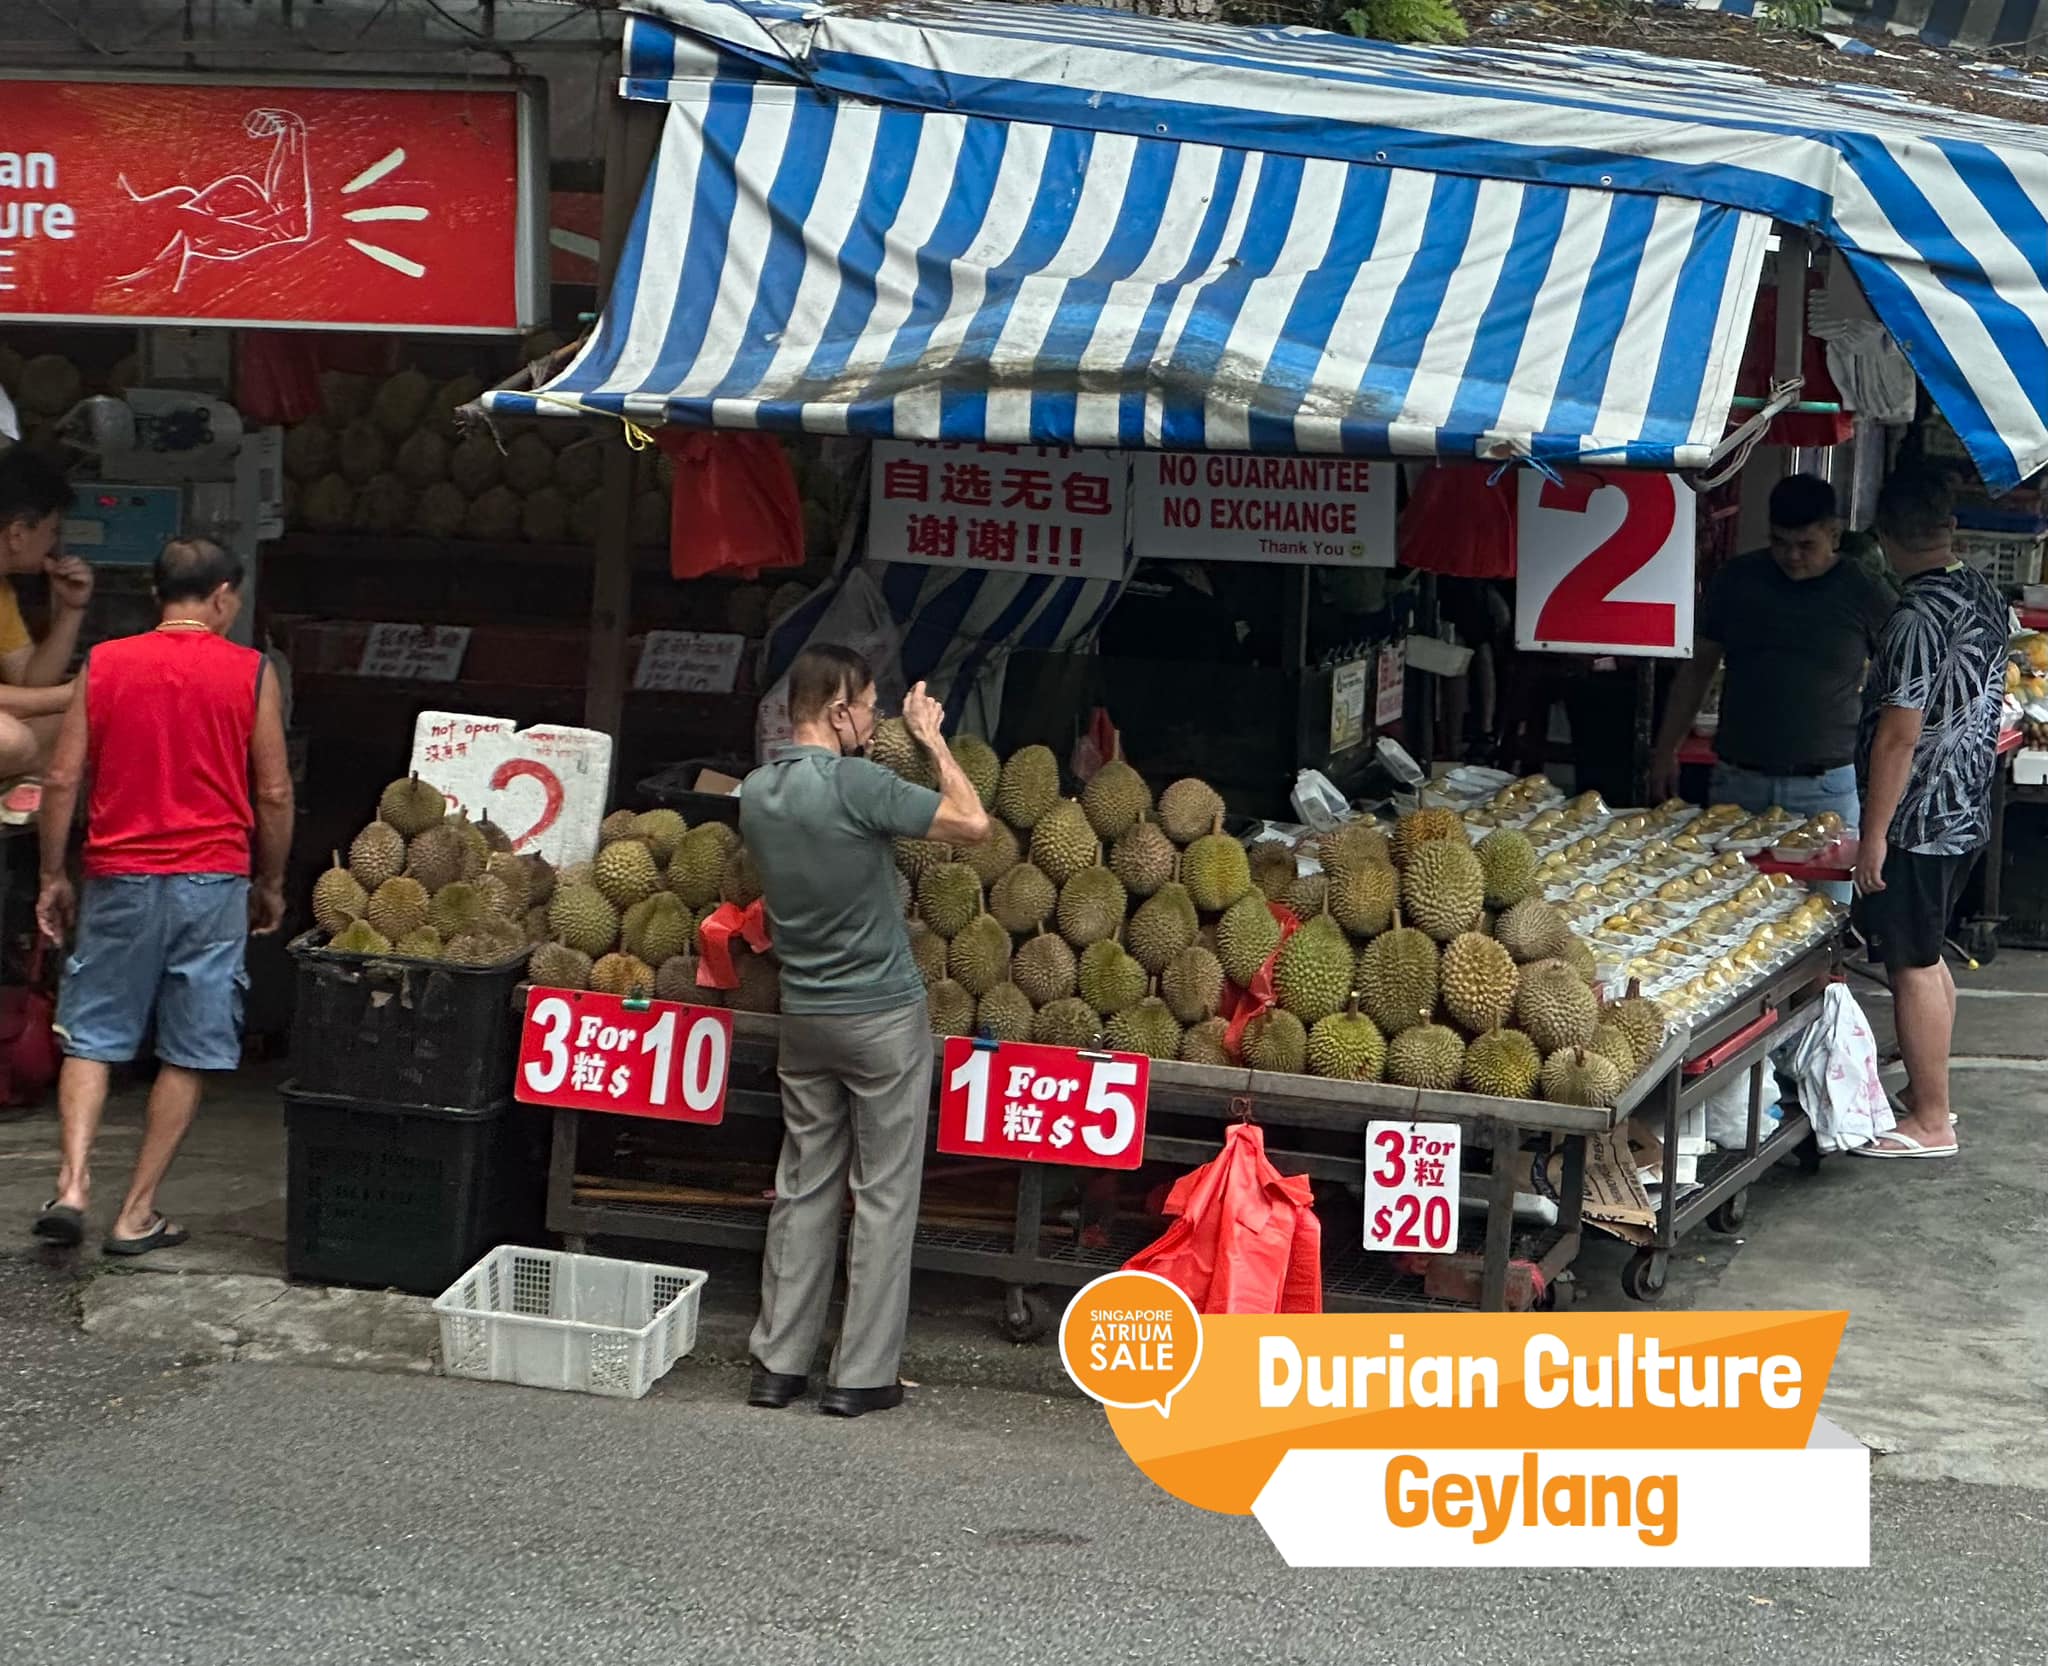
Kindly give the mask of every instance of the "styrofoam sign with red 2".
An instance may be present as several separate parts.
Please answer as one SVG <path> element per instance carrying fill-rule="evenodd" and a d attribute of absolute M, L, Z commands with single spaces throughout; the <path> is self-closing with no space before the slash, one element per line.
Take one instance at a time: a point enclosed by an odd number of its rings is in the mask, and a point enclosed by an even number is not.
<path fill-rule="evenodd" d="M 595 729 L 543 726 L 520 730 L 512 719 L 426 710 L 416 721 L 410 769 L 449 797 L 451 811 L 460 810 L 476 821 L 488 817 L 508 834 L 519 854 L 539 854 L 558 866 L 590 859 L 596 851 L 609 788 L 613 738 Z"/>
<path fill-rule="evenodd" d="M 1572 469 L 1555 481 L 1532 469 L 1523 473 L 1520 486 L 1516 594 L 1516 643 L 1521 648 L 1558 652 L 1687 657 L 1692 653 L 1694 614 L 1695 503 L 1693 491 L 1674 475 L 1643 471 Z"/>

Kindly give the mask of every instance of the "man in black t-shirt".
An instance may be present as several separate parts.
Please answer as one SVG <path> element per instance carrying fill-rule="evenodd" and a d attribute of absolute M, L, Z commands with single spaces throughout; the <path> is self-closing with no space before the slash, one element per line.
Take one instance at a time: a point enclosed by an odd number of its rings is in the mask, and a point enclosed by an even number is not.
<path fill-rule="evenodd" d="M 1806 817 L 1833 810 L 1852 828 L 1860 819 L 1853 765 L 1861 683 L 1895 598 L 1862 563 L 1842 558 L 1843 531 L 1834 489 L 1815 475 L 1800 474 L 1782 480 L 1770 494 L 1770 548 L 1738 555 L 1723 566 L 1705 590 L 1692 657 L 1674 683 L 1652 764 L 1651 795 L 1666 797 L 1676 788 L 1678 749 L 1691 729 L 1716 668 L 1725 663 L 1712 798 L 1758 812 L 1776 805 Z"/>
<path fill-rule="evenodd" d="M 1956 1003 L 1955 985 L 1943 957 L 1944 937 L 1957 899 L 1990 836 L 1990 802 L 2002 705 L 2010 610 L 1990 581 L 1952 556 L 1953 497 L 1942 479 L 1918 473 L 1892 476 L 1879 498 L 1878 529 L 1887 554 L 1904 580 L 1900 604 L 1887 625 L 1866 691 L 1857 753 L 1868 809 L 1855 878 L 1864 899 L 1864 922 L 1892 977 L 1897 1032 L 1908 1075 L 1905 1116 L 1893 1132 L 1858 1152 L 1872 1157 L 1927 1158 L 1954 1156 L 1957 1141 L 1949 1117 L 1948 1060 Z"/>

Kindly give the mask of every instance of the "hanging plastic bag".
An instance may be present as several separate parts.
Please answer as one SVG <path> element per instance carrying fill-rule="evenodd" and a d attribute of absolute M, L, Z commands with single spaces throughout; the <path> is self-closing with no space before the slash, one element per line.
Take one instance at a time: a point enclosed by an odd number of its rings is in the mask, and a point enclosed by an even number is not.
<path fill-rule="evenodd" d="M 1518 481 L 1516 471 L 1485 464 L 1437 464 L 1424 471 L 1399 518 L 1397 540 L 1401 567 L 1472 579 L 1504 579 L 1516 576 L 1518 544 Z"/>
<path fill-rule="evenodd" d="M 1747 1145 L 1751 1091 L 1751 1073 L 1745 1071 L 1710 1096 L 1704 1105 L 1705 1138 L 1724 1151 L 1745 1149 Z M 1766 1058 L 1757 1066 L 1765 1072 L 1760 1136 L 1768 1136 L 1777 1120 L 1776 1109 L 1782 1102 L 1784 1089 L 1770 1061 Z"/>
<path fill-rule="evenodd" d="M 44 950 L 40 942 L 31 955 L 24 986 L 0 989 L 0 1108 L 20 1108 L 39 1104 L 58 1076 L 61 1055 L 54 1029 L 55 999 L 46 986 Z"/>
<path fill-rule="evenodd" d="M 708 576 L 754 578 L 764 569 L 802 566 L 805 550 L 801 499 L 787 453 L 773 435 L 662 428 L 655 441 L 673 463 L 670 551 L 672 576 L 679 580 Z"/>
<path fill-rule="evenodd" d="M 1875 1042 L 1866 1019 L 1845 985 L 1832 983 L 1823 994 L 1822 1013 L 1801 1038 L 1794 1060 L 1801 1102 L 1813 1125 L 1817 1143 L 1823 1152 L 1849 1150 L 1875 1141 L 1894 1127 L 1895 1120 L 1880 1077 Z"/>
<path fill-rule="evenodd" d="M 884 709 L 895 709 L 906 691 L 899 663 L 901 631 L 878 587 L 860 567 L 850 569 L 802 645 L 833 644 L 853 649 L 861 654 L 876 677 L 878 700 Z M 758 704 L 756 728 L 757 761 L 766 761 L 772 750 L 790 739 L 787 672 L 775 680 Z"/>
<path fill-rule="evenodd" d="M 1165 1213 L 1175 1218 L 1163 1236 L 1127 1261 L 1126 1269 L 1151 1272 L 1172 1281 L 1204 1313 L 1321 1312 L 1320 1224 L 1312 1206 L 1312 1190 L 1308 1176 L 1282 1176 L 1266 1158 L 1262 1130 L 1248 1122 L 1229 1127 L 1219 1156 L 1180 1178 L 1166 1196 Z"/>

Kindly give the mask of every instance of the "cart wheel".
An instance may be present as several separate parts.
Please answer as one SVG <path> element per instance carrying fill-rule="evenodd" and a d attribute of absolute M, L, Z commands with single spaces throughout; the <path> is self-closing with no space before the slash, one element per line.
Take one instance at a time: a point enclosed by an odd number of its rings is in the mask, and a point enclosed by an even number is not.
<path fill-rule="evenodd" d="M 1541 1301 L 1537 1305 L 1540 1311 L 1562 1311 L 1581 1299 L 1575 1276 L 1567 1269 L 1550 1282 Z"/>
<path fill-rule="evenodd" d="M 1811 1176 L 1819 1173 L 1823 1155 L 1815 1134 L 1810 1131 L 1795 1149 L 1793 1154 L 1801 1173 Z"/>
<path fill-rule="evenodd" d="M 1633 1300 L 1651 1302 L 1664 1291 L 1668 1270 L 1668 1253 L 1663 1251 L 1640 1251 L 1625 1264 L 1622 1275 L 1623 1292 Z"/>
<path fill-rule="evenodd" d="M 1996 959 L 1998 951 L 1998 937 L 1997 922 L 1989 920 L 1973 920 L 1966 926 L 1963 936 L 1963 945 L 1970 956 L 1981 966 L 1990 964 Z"/>
<path fill-rule="evenodd" d="M 1050 1315 L 1046 1304 L 1035 1292 L 1020 1286 L 1006 1287 L 1001 1325 L 1002 1333 L 1012 1343 L 1025 1344 L 1042 1340 L 1049 1331 Z"/>
<path fill-rule="evenodd" d="M 1722 1202 L 1709 1216 L 1709 1226 L 1718 1233 L 1731 1233 L 1740 1228 L 1746 1216 L 1749 1189 L 1745 1187 Z"/>

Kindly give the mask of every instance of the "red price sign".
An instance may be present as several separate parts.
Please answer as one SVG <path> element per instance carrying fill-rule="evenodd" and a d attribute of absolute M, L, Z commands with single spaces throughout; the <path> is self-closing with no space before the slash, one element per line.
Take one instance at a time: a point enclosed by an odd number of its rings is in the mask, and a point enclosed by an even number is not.
<path fill-rule="evenodd" d="M 528 994 L 514 1094 L 523 1103 L 713 1125 L 722 1119 L 727 1092 L 732 1032 L 730 1011 L 651 1001 L 643 1008 L 606 994 L 535 987 Z"/>
<path fill-rule="evenodd" d="M 1366 1135 L 1365 1247 L 1371 1250 L 1446 1253 L 1456 1249 L 1461 1175 L 1461 1129 L 1457 1123 L 1369 1122 Z"/>
<path fill-rule="evenodd" d="M 943 1059 L 937 1149 L 945 1154 L 1025 1160 L 1108 1169 L 1134 1169 L 1141 1165 L 1150 1060 L 1140 1055 L 1098 1053 L 1019 1043 L 986 1044 L 955 1036 L 947 1041 Z"/>
<path fill-rule="evenodd" d="M 1516 639 L 1520 648 L 1577 653 L 1690 657 L 1693 638 L 1695 503 L 1693 492 L 1675 476 L 1620 469 L 1602 473 L 1571 469 L 1557 482 L 1525 470 L 1520 487 L 1517 542 Z"/>

